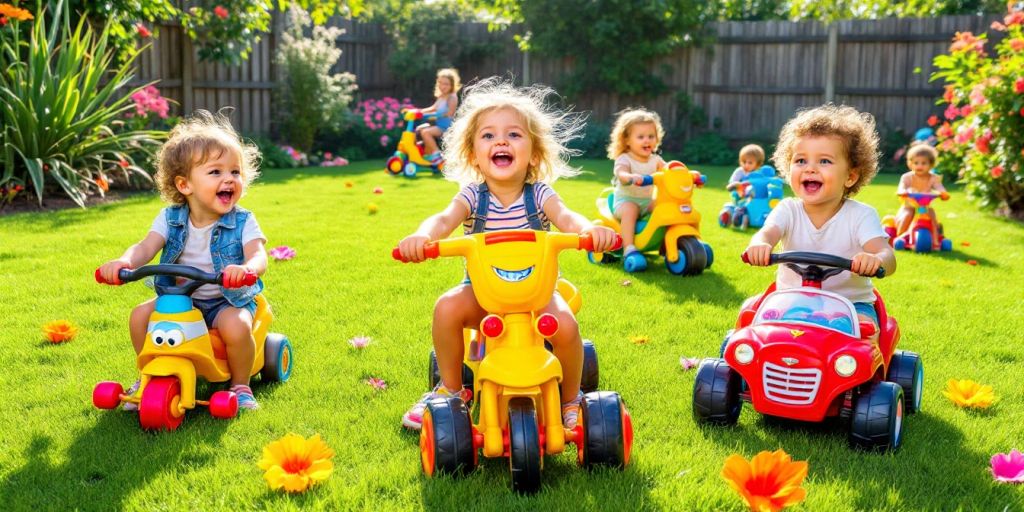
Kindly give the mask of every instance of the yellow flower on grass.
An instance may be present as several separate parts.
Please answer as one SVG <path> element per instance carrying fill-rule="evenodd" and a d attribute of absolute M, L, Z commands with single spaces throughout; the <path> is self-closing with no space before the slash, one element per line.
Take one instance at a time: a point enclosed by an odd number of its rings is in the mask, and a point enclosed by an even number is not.
<path fill-rule="evenodd" d="M 998 400 L 993 391 L 992 385 L 981 385 L 974 381 L 968 379 L 962 380 L 950 379 L 947 384 L 947 388 L 942 393 L 959 407 L 969 408 L 986 409 Z"/>
<path fill-rule="evenodd" d="M 28 11 L 24 9 L 16 7 L 12 5 L 4 3 L 5 4 L 0 4 L 0 17 L 6 17 L 18 20 L 19 21 L 25 21 L 33 19 L 33 15 Z"/>
<path fill-rule="evenodd" d="M 645 335 L 635 335 L 628 338 L 633 343 L 637 345 L 644 345 L 650 342 L 650 338 Z"/>
<path fill-rule="evenodd" d="M 52 343 L 60 343 L 65 341 L 69 341 L 75 337 L 78 331 L 77 327 L 69 321 L 65 320 L 57 320 L 45 324 L 42 328 L 45 337 Z"/>
<path fill-rule="evenodd" d="M 800 503 L 806 498 L 806 491 L 801 485 L 808 472 L 807 461 L 792 462 L 790 456 L 781 449 L 773 452 L 763 451 L 754 456 L 749 462 L 740 455 L 734 454 L 726 459 L 721 475 L 740 496 L 751 510 L 757 512 L 776 512 L 788 506 Z"/>
<path fill-rule="evenodd" d="M 283 489 L 288 492 L 303 492 L 313 485 L 328 478 L 333 470 L 333 464 L 330 459 L 334 456 L 334 451 L 323 442 L 318 434 L 306 439 L 297 434 L 290 433 L 282 438 L 269 444 L 263 448 L 262 457 L 258 464 L 261 469 L 265 470 L 264 477 L 271 489 Z"/>

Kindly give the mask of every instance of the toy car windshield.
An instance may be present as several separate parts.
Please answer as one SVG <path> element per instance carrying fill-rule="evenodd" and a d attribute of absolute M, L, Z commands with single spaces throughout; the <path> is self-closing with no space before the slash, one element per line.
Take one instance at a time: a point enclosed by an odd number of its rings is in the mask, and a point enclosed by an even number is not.
<path fill-rule="evenodd" d="M 832 292 L 799 290 L 779 290 L 766 297 L 756 314 L 753 325 L 766 324 L 805 324 L 818 326 L 833 330 L 859 339 L 859 326 L 851 303 Z"/>

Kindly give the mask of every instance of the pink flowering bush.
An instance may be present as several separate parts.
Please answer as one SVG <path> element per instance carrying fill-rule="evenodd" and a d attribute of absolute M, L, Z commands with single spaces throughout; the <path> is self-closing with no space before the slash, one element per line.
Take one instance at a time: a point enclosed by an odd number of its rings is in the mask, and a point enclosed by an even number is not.
<path fill-rule="evenodd" d="M 364 125 L 372 131 L 394 132 L 397 128 L 400 133 L 404 127 L 400 109 L 413 107 L 408 97 L 400 101 L 390 96 L 378 99 L 370 99 L 359 102 L 355 110 L 356 117 L 361 119 Z"/>
<path fill-rule="evenodd" d="M 169 129 L 177 123 L 178 117 L 169 116 L 170 104 L 167 98 L 163 97 L 157 87 L 150 85 L 134 93 L 130 96 L 135 109 L 127 111 L 124 115 L 128 120 L 128 124 L 134 129 L 140 130 L 150 128 Z"/>
<path fill-rule="evenodd" d="M 968 197 L 984 207 L 1018 219 L 1024 219 L 1024 12 L 1017 8 L 1007 13 L 1002 22 L 994 22 L 991 29 L 1005 33 L 1005 37 L 994 47 L 994 54 L 986 50 L 987 34 L 957 33 L 948 53 L 935 57 L 933 80 L 942 79 L 945 83 L 945 92 L 939 103 L 947 105 L 943 114 L 944 120 L 936 129 L 942 167 L 957 169 L 957 177 L 965 184 Z"/>

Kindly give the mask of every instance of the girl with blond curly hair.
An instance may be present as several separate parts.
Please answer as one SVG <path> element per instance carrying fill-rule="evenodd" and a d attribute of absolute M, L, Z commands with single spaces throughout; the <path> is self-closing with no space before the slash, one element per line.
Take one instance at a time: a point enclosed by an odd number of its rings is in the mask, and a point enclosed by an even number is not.
<path fill-rule="evenodd" d="M 607 156 L 614 161 L 612 182 L 614 186 L 613 215 L 621 221 L 621 234 L 623 242 L 623 254 L 626 270 L 632 272 L 646 269 L 646 261 L 639 253 L 634 243 L 637 220 L 649 210 L 653 197 L 653 187 L 644 182 L 645 177 L 653 174 L 665 166 L 665 162 L 656 152 L 664 135 L 664 131 L 658 114 L 644 109 L 628 109 L 619 113 L 611 133 Z"/>

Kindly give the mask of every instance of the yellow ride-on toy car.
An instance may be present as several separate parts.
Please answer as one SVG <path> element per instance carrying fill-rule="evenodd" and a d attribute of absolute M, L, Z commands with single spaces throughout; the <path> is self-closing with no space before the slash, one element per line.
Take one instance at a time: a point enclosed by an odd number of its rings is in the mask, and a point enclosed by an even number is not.
<path fill-rule="evenodd" d="M 226 382 L 230 379 L 225 346 L 216 329 L 208 330 L 200 311 L 193 307 L 191 294 L 203 284 L 220 284 L 224 281 L 221 274 L 209 273 L 187 265 L 161 264 L 141 267 L 135 270 L 123 269 L 118 274 L 121 284 L 157 275 L 188 279 L 185 283 L 168 288 L 156 300 L 155 309 L 150 318 L 144 346 L 137 359 L 141 383 L 136 393 L 128 396 L 119 382 L 99 382 L 93 389 L 93 404 L 100 409 L 113 409 L 125 402 L 137 403 L 140 425 L 147 430 L 174 430 L 181 424 L 187 411 L 200 405 L 209 407 L 212 417 L 231 418 L 237 414 L 237 397 L 231 391 L 217 391 L 207 400 L 196 399 L 197 376 L 212 382 Z M 286 381 L 290 375 L 293 363 L 291 343 L 284 335 L 268 332 L 273 315 L 263 294 L 256 296 L 256 310 L 253 323 L 253 336 L 256 342 L 256 355 L 251 375 L 260 374 L 263 382 Z M 246 275 L 245 285 L 255 284 L 257 275 Z M 98 282 L 105 283 L 97 270 L 95 277 Z"/>
<path fill-rule="evenodd" d="M 478 419 L 474 425 L 469 407 L 458 397 L 435 398 L 426 405 L 420 436 L 421 466 L 428 477 L 440 473 L 461 475 L 476 468 L 480 448 L 485 457 L 509 457 L 513 490 L 524 493 L 539 490 L 544 455 L 562 453 L 567 442 L 577 444 L 577 462 L 582 466 L 606 465 L 621 468 L 629 463 L 633 434 L 630 415 L 618 393 L 607 391 L 585 393 L 579 423 L 572 429 L 563 428 L 559 392 L 562 370 L 558 359 L 545 348 L 545 339 L 557 333 L 558 321 L 552 314 L 538 314 L 550 301 L 559 281 L 557 258 L 560 251 L 573 248 L 593 250 L 589 236 L 526 230 L 511 230 L 470 235 L 427 244 L 427 258 L 463 256 L 475 296 L 488 315 L 481 322 L 479 333 L 467 332 L 465 364 L 472 370 L 476 394 L 473 409 Z M 559 290 L 578 297 L 567 283 L 559 286 Z M 392 257 L 402 260 L 397 248 Z"/>

